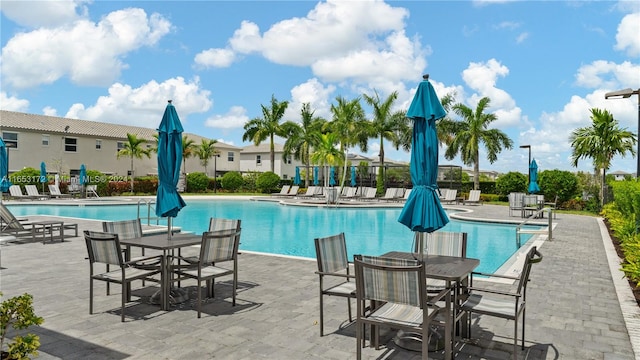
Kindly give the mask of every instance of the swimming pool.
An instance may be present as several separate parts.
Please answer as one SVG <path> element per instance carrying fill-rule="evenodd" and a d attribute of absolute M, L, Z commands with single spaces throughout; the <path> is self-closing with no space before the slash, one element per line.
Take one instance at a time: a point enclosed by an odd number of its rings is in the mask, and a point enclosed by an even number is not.
<path fill-rule="evenodd" d="M 210 217 L 242 219 L 241 250 L 315 258 L 314 238 L 344 232 L 350 257 L 354 254 L 366 254 L 377 255 L 390 251 L 411 251 L 413 247 L 413 233 L 397 221 L 402 208 L 339 208 L 282 206 L 277 203 L 242 200 L 188 200 L 188 204 L 173 221 L 175 226 L 179 226 L 185 231 L 200 233 L 207 230 Z M 479 271 L 493 273 L 516 252 L 515 226 L 452 220 L 442 231 L 460 231 L 468 233 L 467 256 L 480 259 Z M 105 220 L 125 220 L 137 217 L 137 205 L 109 205 L 91 206 L 45 205 L 39 204 L 37 206 L 9 205 L 10 210 L 17 216 L 38 215 L 50 215 Z M 532 235 L 522 234 L 522 244 L 526 243 Z"/>

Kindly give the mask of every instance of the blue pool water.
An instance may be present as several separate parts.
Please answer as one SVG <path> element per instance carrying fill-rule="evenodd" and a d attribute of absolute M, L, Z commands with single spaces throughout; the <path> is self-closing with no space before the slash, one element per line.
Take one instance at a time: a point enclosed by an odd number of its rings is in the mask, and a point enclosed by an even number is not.
<path fill-rule="evenodd" d="M 241 250 L 315 258 L 314 238 L 328 236 L 341 232 L 345 233 L 350 258 L 353 254 L 366 254 L 377 255 L 390 251 L 411 251 L 413 247 L 413 233 L 397 221 L 401 208 L 336 208 L 283 206 L 276 203 L 251 201 L 217 200 L 190 200 L 174 220 L 174 226 L 180 226 L 183 230 L 198 233 L 208 230 L 209 217 L 233 218 L 242 219 Z M 452 220 L 442 231 L 459 231 L 468 233 L 468 243 L 467 256 L 480 259 L 480 267 L 476 270 L 493 273 L 517 250 L 515 238 L 515 226 Z M 66 206 L 42 205 L 36 206 L 8 206 L 16 216 L 39 215 L 50 215 L 105 220 L 123 220 L 137 217 L 137 205 Z M 531 235 L 522 235 L 522 244 L 530 239 Z M 140 217 L 146 219 L 146 207 Z"/>

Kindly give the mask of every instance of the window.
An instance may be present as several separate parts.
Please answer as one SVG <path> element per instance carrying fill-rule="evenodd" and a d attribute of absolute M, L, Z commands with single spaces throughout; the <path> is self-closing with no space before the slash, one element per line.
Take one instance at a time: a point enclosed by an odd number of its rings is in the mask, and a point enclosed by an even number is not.
<path fill-rule="evenodd" d="M 259 165 L 257 166 L 261 165 L 261 155 L 256 155 L 256 165 Z"/>
<path fill-rule="evenodd" d="M 50 135 L 42 135 L 41 143 L 43 147 L 48 147 L 50 142 Z"/>
<path fill-rule="evenodd" d="M 97 150 L 101 150 L 102 146 L 102 140 L 98 140 L 97 138 L 95 148 Z"/>
<path fill-rule="evenodd" d="M 64 140 L 64 144 L 65 144 L 64 148 L 66 152 L 77 152 L 77 138 L 73 138 L 65 137 Z"/>
<path fill-rule="evenodd" d="M 9 132 L 3 132 L 2 135 L 3 140 L 8 148 L 14 148 L 14 149 L 18 148 L 18 135 L 17 133 Z"/>
<path fill-rule="evenodd" d="M 228 157 L 227 161 L 229 162 L 233 162 L 234 160 L 234 152 L 228 152 Z"/>
<path fill-rule="evenodd" d="M 125 145 L 124 147 L 124 142 L 117 142 L 117 154 L 120 150 L 124 149 Z"/>
<path fill-rule="evenodd" d="M 285 163 L 287 164 L 291 164 L 292 162 L 292 158 L 290 157 L 285 157 Z"/>

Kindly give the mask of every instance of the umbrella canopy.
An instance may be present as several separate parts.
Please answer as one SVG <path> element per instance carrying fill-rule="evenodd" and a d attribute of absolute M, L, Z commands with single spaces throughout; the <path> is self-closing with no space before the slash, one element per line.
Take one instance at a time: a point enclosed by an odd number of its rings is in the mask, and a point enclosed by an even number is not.
<path fill-rule="evenodd" d="M 540 192 L 540 189 L 538 183 L 537 185 L 538 177 L 538 167 L 536 161 L 534 160 L 536 159 L 532 160 L 529 166 L 529 173 L 530 181 L 528 187 L 528 192 L 532 194 L 534 194 Z"/>
<path fill-rule="evenodd" d="M 300 185 L 301 181 L 300 171 L 299 167 L 296 167 L 294 180 L 293 181 L 294 185 Z"/>
<path fill-rule="evenodd" d="M 334 186 L 336 185 L 335 178 L 335 169 L 332 165 L 330 168 L 329 179 L 329 186 Z"/>
<path fill-rule="evenodd" d="M 0 140 L 0 190 L 5 193 L 11 185 L 11 183 L 8 178 L 8 155 L 6 146 L 1 137 Z"/>
<path fill-rule="evenodd" d="M 351 186 L 354 187 L 355 187 L 357 183 L 356 182 L 356 168 L 357 167 L 353 166 L 351 168 Z"/>
<path fill-rule="evenodd" d="M 438 157 L 438 142 L 435 124 L 436 120 L 444 117 L 446 113 L 426 75 L 425 80 L 420 83 L 407 113 L 407 117 L 412 118 L 414 123 L 412 139 L 410 170 L 413 188 L 402 210 L 398 221 L 408 227 L 413 231 L 424 232 L 433 232 L 445 226 L 450 221 L 440 202 L 437 191 Z"/>
<path fill-rule="evenodd" d="M 47 174 L 46 165 L 44 161 L 40 163 L 40 182 L 43 183 L 47 182 Z"/>
<path fill-rule="evenodd" d="M 174 106 L 169 101 L 158 129 L 158 149 L 157 153 L 158 175 L 159 179 L 156 202 L 156 215 L 162 217 L 175 217 L 178 213 L 186 204 L 178 193 L 176 188 L 180 175 L 180 170 L 182 159 L 182 136 L 183 128 Z M 169 231 L 169 238 L 171 235 L 171 231 Z"/>
<path fill-rule="evenodd" d="M 314 167 L 313 183 L 315 187 L 319 185 L 319 169 L 318 167 Z"/>
<path fill-rule="evenodd" d="M 80 185 L 84 185 L 86 182 L 86 176 L 87 178 L 86 172 L 86 168 L 84 164 L 81 164 L 79 178 L 80 176 L 79 183 Z"/>

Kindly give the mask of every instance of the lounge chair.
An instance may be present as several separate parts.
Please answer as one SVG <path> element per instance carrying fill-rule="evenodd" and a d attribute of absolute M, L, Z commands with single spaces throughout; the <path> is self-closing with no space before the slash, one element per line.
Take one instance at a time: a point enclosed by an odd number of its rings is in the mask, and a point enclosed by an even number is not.
<path fill-rule="evenodd" d="M 395 201 L 397 198 L 397 189 L 395 188 L 387 188 L 384 195 L 383 196 L 378 198 L 378 200 L 385 201 Z"/>
<path fill-rule="evenodd" d="M 19 185 L 10 185 L 9 190 L 10 194 L 13 199 L 26 200 L 31 200 L 36 199 L 32 196 L 26 195 L 22 193 L 21 186 Z"/>
<path fill-rule="evenodd" d="M 307 197 L 311 197 L 315 196 L 316 190 L 316 186 L 309 186 L 304 194 L 298 194 L 297 197 L 301 197 L 302 198 Z"/>
<path fill-rule="evenodd" d="M 523 207 L 523 198 L 526 194 L 525 193 L 513 192 L 508 195 L 509 207 L 509 216 L 514 216 L 511 214 L 515 211 L 519 211 L 522 215 Z"/>
<path fill-rule="evenodd" d="M 471 204 L 480 205 L 481 203 L 480 197 L 481 193 L 481 190 L 470 190 L 469 194 L 468 199 L 464 200 L 463 203 L 465 205 Z"/>
<path fill-rule="evenodd" d="M 289 192 L 282 196 L 289 197 L 294 197 L 298 195 L 299 186 L 297 185 L 293 185 L 289 190 Z"/>
<path fill-rule="evenodd" d="M 27 192 L 27 195 L 35 199 L 45 200 L 50 198 L 51 197 L 47 194 L 40 194 L 36 186 L 34 185 L 25 185 L 25 188 Z"/>
<path fill-rule="evenodd" d="M 444 200 L 449 190 L 448 188 L 439 188 L 438 190 L 438 194 L 439 198 L 441 201 Z"/>
<path fill-rule="evenodd" d="M 352 199 L 356 198 L 357 187 L 344 187 L 342 192 L 340 196 L 341 199 Z"/>
<path fill-rule="evenodd" d="M 69 198 L 73 196 L 70 194 L 64 194 L 62 193 L 57 185 L 48 185 L 51 197 L 60 198 Z"/>
<path fill-rule="evenodd" d="M 408 199 L 412 191 L 412 189 L 406 189 L 404 192 L 404 194 L 402 198 L 398 200 L 405 202 L 403 201 L 406 201 Z"/>
<path fill-rule="evenodd" d="M 522 342 L 521 347 L 524 351 L 525 333 L 525 319 L 526 291 L 532 264 L 542 261 L 542 256 L 535 246 L 527 253 L 520 276 L 516 277 L 474 272 L 471 277 L 469 289 L 470 295 L 461 306 L 461 310 L 468 313 L 468 334 L 471 335 L 471 313 L 496 317 L 509 320 L 515 321 L 514 330 L 513 357 L 517 360 L 518 324 L 518 320 L 522 315 Z M 473 282 L 474 276 L 488 276 L 496 278 L 503 278 L 517 281 L 517 286 L 515 292 L 512 288 L 502 291 L 493 287 L 490 289 L 484 289 L 474 286 Z"/>
<path fill-rule="evenodd" d="M 445 196 L 444 197 L 441 201 L 443 203 L 447 203 L 449 204 L 454 203 L 456 202 L 457 190 L 458 189 L 448 189 Z"/>
<path fill-rule="evenodd" d="M 94 197 L 98 198 L 100 197 L 97 192 L 97 185 L 93 184 L 95 185 L 87 185 L 86 188 L 86 196 L 89 197 Z"/>
<path fill-rule="evenodd" d="M 366 187 L 362 189 L 363 195 L 358 199 L 365 201 L 371 201 L 376 200 L 376 197 L 377 189 L 372 187 Z"/>
<path fill-rule="evenodd" d="M 0 203 L 0 225 L 0 232 L 18 237 L 30 236 L 32 240 L 35 240 L 37 234 L 43 234 L 43 243 L 45 242 L 47 233 L 49 234 L 52 242 L 54 238 L 54 231 L 58 231 L 60 241 L 64 241 L 64 229 L 69 228 L 69 226 L 65 226 L 64 221 L 51 220 L 30 222 L 17 219 L 4 204 Z M 77 224 L 68 224 L 71 226 L 75 226 L 77 232 Z"/>
<path fill-rule="evenodd" d="M 288 193 L 291 187 L 290 185 L 284 185 L 279 193 L 272 193 L 271 196 L 286 196 Z"/>

